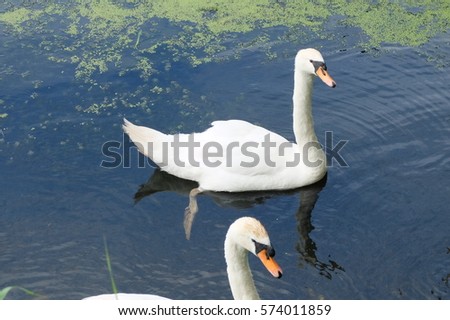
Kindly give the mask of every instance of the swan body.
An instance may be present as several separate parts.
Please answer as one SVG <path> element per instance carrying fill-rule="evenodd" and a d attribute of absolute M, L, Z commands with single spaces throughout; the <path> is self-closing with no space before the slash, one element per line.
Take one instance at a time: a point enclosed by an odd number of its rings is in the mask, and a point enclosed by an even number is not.
<path fill-rule="evenodd" d="M 224 244 L 225 259 L 227 266 L 227 272 L 230 286 L 234 299 L 239 300 L 254 300 L 259 298 L 248 262 L 248 251 L 257 256 L 263 264 L 274 277 L 279 278 L 282 276 L 282 270 L 274 259 L 275 252 L 272 246 L 267 232 L 261 222 L 254 218 L 250 217 L 243 217 L 238 219 L 229 227 Z M 117 293 L 119 294 L 105 294 L 84 298 L 90 300 L 94 299 L 99 300 L 158 300 L 167 298 L 155 295 Z"/>
<path fill-rule="evenodd" d="M 171 300 L 168 298 L 157 295 L 147 294 L 123 293 L 118 293 L 116 294 L 103 294 L 89 297 L 82 299 L 85 300 Z"/>
<path fill-rule="evenodd" d="M 204 190 L 234 192 L 268 190 L 283 190 L 296 188 L 318 182 L 326 173 L 326 158 L 315 134 L 311 108 L 313 81 L 317 75 L 330 87 L 336 87 L 335 81 L 328 74 L 322 55 L 316 49 L 302 49 L 297 54 L 295 60 L 293 103 L 293 124 L 296 143 L 291 142 L 274 132 L 242 120 L 215 121 L 206 131 L 198 133 L 169 135 L 147 127 L 134 125 L 124 118 L 123 130 L 137 146 L 140 152 L 152 159 L 162 170 L 181 178 L 195 181 L 199 183 L 198 193 Z"/>

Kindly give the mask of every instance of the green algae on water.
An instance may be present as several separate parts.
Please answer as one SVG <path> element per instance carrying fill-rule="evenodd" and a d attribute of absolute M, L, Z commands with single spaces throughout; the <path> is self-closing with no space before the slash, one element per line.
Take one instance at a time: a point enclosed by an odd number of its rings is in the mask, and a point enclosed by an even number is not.
<path fill-rule="evenodd" d="M 381 1 L 316 0 L 312 1 L 290 0 L 275 1 L 267 0 L 72 0 L 74 1 L 30 3 L 13 5 L 0 12 L 0 26 L 9 33 L 34 40 L 31 49 L 36 56 L 43 56 L 51 62 L 73 66 L 75 80 L 89 84 L 93 89 L 109 87 L 100 78 L 101 74 L 110 73 L 120 76 L 137 73 L 144 85 L 133 93 L 118 93 L 114 98 L 106 97 L 101 101 L 97 101 L 82 110 L 97 112 L 120 105 L 139 106 L 150 102 L 151 98 L 126 100 L 143 92 L 154 97 L 171 90 L 158 84 L 158 77 L 168 71 L 173 63 L 182 62 L 194 67 L 204 64 L 239 58 L 242 51 L 254 48 L 266 53 L 268 60 L 278 56 L 271 46 L 293 40 L 301 45 L 314 37 L 323 39 L 335 37 L 332 33 L 324 31 L 330 21 L 359 28 L 364 36 L 358 45 L 362 48 L 377 47 L 387 43 L 404 46 L 420 46 L 439 33 L 448 31 L 450 18 L 450 2 L 426 0 Z M 151 90 L 160 86 L 162 90 Z"/>

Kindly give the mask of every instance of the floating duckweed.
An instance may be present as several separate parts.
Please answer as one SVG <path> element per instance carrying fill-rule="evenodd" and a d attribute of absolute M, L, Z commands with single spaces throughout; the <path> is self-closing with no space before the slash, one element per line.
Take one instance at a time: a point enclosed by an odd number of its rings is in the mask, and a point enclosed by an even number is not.
<path fill-rule="evenodd" d="M 432 37 L 438 33 L 444 31 L 449 28 L 450 14 L 450 2 L 425 1 L 409 1 L 409 6 L 404 6 L 399 3 L 395 3 L 387 1 L 382 1 L 370 5 L 364 1 L 354 1 L 351 6 L 339 8 L 347 17 L 346 22 L 347 24 L 360 27 L 368 35 L 368 42 L 361 45 L 368 47 L 373 46 L 378 46 L 382 43 L 393 43 L 408 46 L 418 46 L 425 43 Z"/>
<path fill-rule="evenodd" d="M 140 77 L 144 79 L 148 79 L 151 75 L 152 76 L 155 71 L 153 68 L 153 66 L 149 59 L 144 57 L 140 57 L 142 58 L 139 58 L 137 63 L 136 68 L 141 71 L 140 76 Z"/>
<path fill-rule="evenodd" d="M 92 1 L 75 0 L 27 4 L 27 8 L 14 6 L 0 13 L 0 23 L 8 32 L 33 39 L 35 56 L 44 56 L 52 62 L 73 65 L 75 79 L 93 86 L 100 85 L 103 94 L 108 86 L 102 86 L 101 75 L 107 73 L 124 76 L 132 72 L 138 72 L 143 85 L 130 94 L 128 89 L 118 93 L 114 99 L 93 102 L 86 106 L 76 108 L 84 111 L 97 113 L 121 105 L 129 107 L 142 106 L 146 103 L 153 104 L 153 96 L 140 101 L 137 96 L 145 92 L 161 95 L 175 89 L 174 85 L 156 85 L 157 75 L 171 71 L 175 62 L 188 63 L 193 67 L 208 63 L 239 58 L 241 52 L 255 48 L 265 53 L 268 59 L 276 59 L 278 54 L 273 48 L 274 43 L 297 41 L 305 44 L 309 37 L 326 38 L 336 36 L 323 31 L 328 21 L 359 27 L 366 36 L 359 45 L 363 47 L 378 47 L 385 43 L 392 43 L 407 46 L 420 46 L 437 34 L 448 30 L 450 18 L 450 1 L 417 0 L 399 1 L 333 0 L 298 1 L 248 0 L 147 0 L 136 1 L 96 0 Z M 13 67 L 5 67 L 1 75 L 2 79 L 15 71 Z M 162 52 L 166 57 L 162 65 L 157 65 Z M 180 105 L 186 105 L 188 97 L 179 98 Z M 42 82 L 33 82 L 34 89 L 40 87 Z"/>
<path fill-rule="evenodd" d="M 41 86 L 43 82 L 42 80 L 34 80 L 33 82 L 32 80 L 33 87 L 34 89 L 38 89 L 40 86 L 41 88 Z"/>
<path fill-rule="evenodd" d="M 38 19 L 43 12 L 39 10 L 33 10 L 26 8 L 16 8 L 9 11 L 7 11 L 0 14 L 0 22 L 3 22 L 9 24 L 15 28 L 17 32 L 22 32 L 26 29 L 23 25 L 25 22 Z"/>
<path fill-rule="evenodd" d="M 151 92 L 156 94 L 160 94 L 164 92 L 164 89 L 160 87 L 156 86 L 154 87 L 150 90 Z"/>

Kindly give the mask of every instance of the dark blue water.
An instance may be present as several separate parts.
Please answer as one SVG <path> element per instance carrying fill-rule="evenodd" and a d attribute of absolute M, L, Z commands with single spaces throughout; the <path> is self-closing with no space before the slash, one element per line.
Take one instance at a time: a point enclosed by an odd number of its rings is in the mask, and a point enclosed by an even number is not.
<path fill-rule="evenodd" d="M 237 218 L 246 215 L 258 217 L 267 227 L 284 274 L 282 279 L 273 279 L 254 258 L 250 260 L 261 298 L 269 299 L 449 299 L 450 233 L 449 188 L 450 168 L 449 36 L 442 33 L 420 47 L 392 46 L 368 53 L 355 45 L 345 45 L 339 40 L 310 40 L 296 44 L 281 43 L 274 47 L 281 53 L 269 61 L 261 48 L 242 52 L 240 59 L 206 64 L 193 68 L 186 63 L 174 61 L 171 70 L 158 75 L 160 83 L 172 84 L 172 91 L 149 103 L 150 107 L 127 108 L 120 104 L 96 114 L 81 111 L 103 97 L 113 97 L 116 88 L 135 90 L 143 80 L 132 73 L 122 77 L 112 73 L 101 76 L 110 84 L 105 88 L 75 80 L 72 66 L 52 62 L 14 41 L 13 35 L 4 33 L 6 46 L 1 48 L 0 59 L 2 65 L 0 114 L 8 114 L 0 119 L 0 169 L 2 186 L 0 196 L 0 288 L 15 285 L 31 289 L 45 299 L 75 299 L 111 291 L 104 250 L 104 237 L 108 244 L 115 280 L 120 291 L 158 294 L 177 299 L 231 299 L 223 256 L 223 240 L 229 224 Z M 332 162 L 327 178 L 317 185 L 284 193 L 208 194 L 199 196 L 200 211 L 195 220 L 190 241 L 186 240 L 183 227 L 183 213 L 188 201 L 186 193 L 193 185 L 163 175 L 148 165 L 140 169 L 136 149 L 126 154 L 130 163 L 109 169 L 99 165 L 108 158 L 102 152 L 102 146 L 109 141 L 123 141 L 121 122 L 123 118 L 169 132 L 203 130 L 213 120 L 238 118 L 259 124 L 293 140 L 291 109 L 293 58 L 299 47 L 318 47 L 322 52 L 338 88 L 330 89 L 316 81 L 313 101 L 316 131 L 320 141 L 326 145 L 326 132 L 332 132 L 333 147 L 340 141 L 347 141 L 340 153 L 348 166 Z M 15 299 L 30 298 L 19 291 L 14 291 L 7 297 Z"/>

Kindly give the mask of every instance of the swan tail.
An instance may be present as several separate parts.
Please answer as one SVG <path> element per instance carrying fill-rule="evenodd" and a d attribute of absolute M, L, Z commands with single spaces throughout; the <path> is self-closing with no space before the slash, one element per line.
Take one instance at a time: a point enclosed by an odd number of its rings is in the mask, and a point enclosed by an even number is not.
<path fill-rule="evenodd" d="M 164 144 L 168 144 L 169 142 L 168 136 L 156 130 L 146 127 L 142 126 L 138 126 L 132 123 L 124 118 L 124 122 L 122 126 L 124 133 L 126 133 L 139 150 L 139 152 L 148 157 L 154 162 L 158 165 L 163 162 L 163 156 Z"/>

